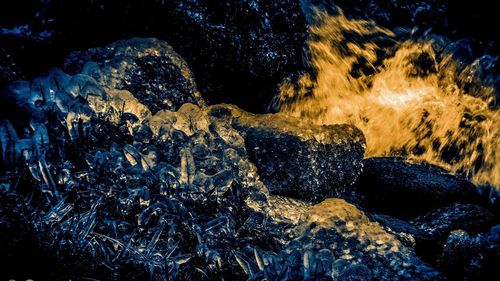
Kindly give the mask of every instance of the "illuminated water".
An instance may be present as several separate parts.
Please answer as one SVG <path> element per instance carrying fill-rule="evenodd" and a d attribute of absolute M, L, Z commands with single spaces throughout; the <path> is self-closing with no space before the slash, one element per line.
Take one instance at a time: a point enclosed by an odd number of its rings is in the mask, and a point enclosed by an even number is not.
<path fill-rule="evenodd" d="M 314 70 L 285 81 L 280 88 L 280 95 L 273 101 L 280 111 L 322 124 L 351 123 L 362 129 L 367 139 L 367 156 L 401 155 L 416 161 L 424 161 L 439 165 L 456 173 L 464 174 L 478 184 L 490 184 L 500 188 L 500 151 L 500 115 L 494 104 L 494 88 L 485 84 L 474 88 L 474 92 L 468 92 L 457 84 L 457 71 L 460 61 L 454 60 L 452 51 L 442 51 L 442 44 L 431 37 L 415 39 L 398 39 L 396 32 L 378 26 L 371 21 L 349 19 L 340 12 L 335 16 L 316 10 L 309 15 L 311 23 L 307 62 Z M 477 60 L 468 67 L 472 70 L 482 62 Z M 361 64 L 365 69 L 358 69 Z M 475 77 L 464 77 L 471 80 Z"/>

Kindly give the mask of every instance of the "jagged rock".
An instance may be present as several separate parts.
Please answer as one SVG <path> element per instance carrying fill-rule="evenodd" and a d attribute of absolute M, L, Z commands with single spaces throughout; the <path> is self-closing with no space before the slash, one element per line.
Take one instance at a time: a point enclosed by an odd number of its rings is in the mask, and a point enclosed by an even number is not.
<path fill-rule="evenodd" d="M 457 177 L 438 167 L 430 165 L 408 163 L 401 159 L 395 158 L 381 157 L 379 158 L 368 158 L 363 161 L 364 168 L 355 185 L 357 194 L 363 206 L 378 212 L 391 215 L 400 218 L 413 218 L 438 207 L 455 202 L 479 203 L 480 197 L 477 188 L 467 180 Z"/>
<path fill-rule="evenodd" d="M 316 202 L 332 196 L 342 194 L 346 188 L 353 184 L 361 170 L 365 144 L 364 136 L 360 130 L 350 125 L 315 126 L 298 119 L 276 114 L 255 115 L 244 112 L 233 106 L 213 106 L 212 112 L 226 111 L 231 116 L 233 127 L 240 132 L 245 141 L 245 146 L 249 154 L 250 159 L 256 166 L 260 176 L 271 193 Z"/>
<path fill-rule="evenodd" d="M 21 73 L 19 68 L 14 61 L 12 55 L 4 48 L 0 47 L 0 89 L 6 84 L 15 80 L 21 79 L 22 77 L 22 73 Z"/>
<path fill-rule="evenodd" d="M 491 228 L 488 232 L 473 236 L 462 230 L 458 230 L 452 231 L 448 237 L 438 261 L 439 269 L 448 275 L 452 279 L 457 280 L 461 279 L 474 280 L 494 280 L 497 271 L 497 267 L 500 261 L 500 228 L 498 225 Z"/>
<path fill-rule="evenodd" d="M 229 102 L 234 103 L 248 110 L 263 110 L 263 106 L 268 101 L 275 90 L 275 86 L 286 74 L 299 70 L 301 66 L 301 51 L 307 35 L 307 30 L 299 1 L 269 1 L 257 0 L 245 1 L 224 0 L 222 1 L 172 1 L 174 12 L 171 17 L 180 22 L 181 31 L 173 33 L 172 42 L 178 42 L 177 49 L 182 50 L 183 54 L 191 59 L 190 64 L 194 66 L 195 73 L 204 73 L 200 77 L 200 83 L 208 99 L 213 102 Z"/>
<path fill-rule="evenodd" d="M 498 222 L 498 218 L 485 208 L 476 205 L 468 204 L 453 204 L 432 211 L 411 221 L 418 229 L 426 233 L 438 241 L 446 238 L 449 233 L 453 230 L 461 229 L 470 233 L 478 233 L 489 229 L 493 224 Z"/>
<path fill-rule="evenodd" d="M 196 86 L 193 75 L 185 62 L 173 49 L 168 43 L 152 38 L 134 38 L 127 40 L 117 41 L 105 47 L 90 49 L 84 52 L 78 51 L 71 53 L 65 63 L 65 69 L 72 74 L 81 73 L 92 77 L 104 87 L 129 91 L 154 113 L 162 109 L 177 111 L 183 103 L 193 103 L 203 107 L 204 102 Z"/>

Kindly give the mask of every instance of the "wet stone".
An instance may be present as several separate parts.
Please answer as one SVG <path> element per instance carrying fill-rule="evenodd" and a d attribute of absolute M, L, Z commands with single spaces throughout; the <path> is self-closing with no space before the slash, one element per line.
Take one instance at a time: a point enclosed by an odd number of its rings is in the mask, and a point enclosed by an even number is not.
<path fill-rule="evenodd" d="M 162 109 L 177 110 L 183 103 L 192 103 L 204 106 L 204 102 L 196 86 L 193 75 L 185 62 L 173 49 L 168 43 L 152 38 L 133 38 L 133 39 L 118 41 L 105 47 L 73 52 L 65 62 L 65 69 L 71 73 L 82 73 L 96 79 L 102 86 L 122 90 L 128 90 L 147 107 L 154 113 Z"/>
<path fill-rule="evenodd" d="M 339 196 L 354 183 L 361 171 L 365 144 L 364 134 L 354 126 L 346 125 L 314 126 L 300 120 L 278 114 L 255 115 L 244 112 L 233 106 L 228 106 L 227 110 L 231 112 L 233 126 L 242 136 L 251 161 L 256 165 L 259 174 L 270 193 L 292 197 L 311 202 L 317 202 L 328 197 Z"/>
<path fill-rule="evenodd" d="M 428 164 L 409 163 L 400 158 L 378 157 L 363 160 L 364 168 L 355 185 L 355 191 L 360 204 L 367 209 L 405 219 L 410 219 L 434 209 L 454 202 L 471 203 L 479 203 L 481 199 L 477 188 L 467 180 L 453 175 L 441 168 Z"/>

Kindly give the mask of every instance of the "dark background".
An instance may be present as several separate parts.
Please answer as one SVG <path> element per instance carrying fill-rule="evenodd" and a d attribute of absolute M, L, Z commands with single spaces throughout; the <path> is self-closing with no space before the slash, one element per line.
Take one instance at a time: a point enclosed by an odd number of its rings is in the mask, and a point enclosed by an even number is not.
<path fill-rule="evenodd" d="M 300 13 L 299 0 L 257 1 L 263 10 L 270 16 L 272 29 L 268 30 L 262 27 L 263 15 L 251 10 L 244 1 L 214 0 L 185 1 L 175 0 L 78 0 L 74 1 L 60 0 L 18 0 L 0 2 L 0 29 L 28 25 L 32 33 L 28 36 L 0 35 L 0 86 L 13 80 L 33 77 L 54 66 L 62 67 L 65 58 L 71 51 L 106 45 L 113 41 L 135 36 L 144 37 L 156 37 L 167 41 L 189 64 L 193 70 L 202 94 L 211 102 L 230 102 L 252 111 L 261 112 L 276 90 L 276 86 L 284 77 L 301 69 L 301 53 L 306 35 L 305 22 Z M 481 51 L 499 54 L 498 10 L 494 1 L 480 0 L 466 2 L 449 0 L 405 1 L 341 0 L 336 2 L 349 16 L 375 19 L 380 24 L 390 27 L 399 26 L 429 28 L 452 39 L 471 38 L 478 41 Z M 208 24 L 224 26 L 225 29 L 215 30 L 204 23 L 194 22 L 187 16 L 188 12 L 199 12 L 208 18 Z M 266 47 L 276 53 L 276 58 L 266 58 Z M 249 39 L 251 31 L 258 36 L 259 40 Z M 48 31 L 52 36 L 43 37 L 44 31 Z"/>

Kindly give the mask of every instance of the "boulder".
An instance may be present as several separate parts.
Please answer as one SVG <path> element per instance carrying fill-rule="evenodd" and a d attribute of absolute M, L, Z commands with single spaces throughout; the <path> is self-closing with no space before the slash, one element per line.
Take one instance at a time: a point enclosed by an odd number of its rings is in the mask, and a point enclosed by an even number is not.
<path fill-rule="evenodd" d="M 353 184 L 361 171 L 365 144 L 364 136 L 360 130 L 350 125 L 312 125 L 306 121 L 279 114 L 272 114 L 256 115 L 244 112 L 233 106 L 222 105 L 211 107 L 210 112 L 216 112 L 227 111 L 232 119 L 232 126 L 241 134 L 244 139 L 249 158 L 256 166 L 260 177 L 271 193 L 300 199 L 312 202 L 317 202 L 330 197 L 340 195 Z"/>
<path fill-rule="evenodd" d="M 77 51 L 70 54 L 65 63 L 65 70 L 71 74 L 81 73 L 93 78 L 106 88 L 130 91 L 142 103 L 153 113 L 163 109 L 177 111 L 183 103 L 192 103 L 203 107 L 204 103 L 198 90 L 192 73 L 187 64 L 173 49 L 168 43 L 152 38 L 133 38 L 133 39 L 118 41 L 101 48 L 93 48 L 86 51 Z"/>
<path fill-rule="evenodd" d="M 451 231 L 460 229 L 473 234 L 488 230 L 493 225 L 498 222 L 498 217 L 483 207 L 471 204 L 451 204 L 451 205 L 439 208 L 430 212 L 411 221 L 418 229 L 428 234 L 434 239 L 438 241 L 443 241 Z"/>
<path fill-rule="evenodd" d="M 363 206 L 374 211 L 405 219 L 412 218 L 425 213 L 435 208 L 456 202 L 462 202 L 477 203 L 481 201 L 477 188 L 469 181 L 456 176 L 436 166 L 425 164 L 410 163 L 402 159 L 386 157 L 365 158 L 363 171 L 356 182 L 355 190 Z"/>
<path fill-rule="evenodd" d="M 410 248 L 405 247 L 392 235 L 386 232 L 378 223 L 370 221 L 367 216 L 353 205 L 341 199 L 327 199 L 311 208 L 303 217 L 298 228 L 303 233 L 299 240 L 304 251 L 310 250 L 314 252 L 318 249 L 329 249 L 333 254 L 335 260 L 333 268 L 338 270 L 332 274 L 341 279 L 350 278 L 353 273 L 360 278 L 354 280 L 386 280 L 396 278 L 426 280 L 435 280 L 444 279 L 441 274 L 421 261 Z M 289 250 L 298 247 L 291 241 Z M 310 262 L 312 268 L 314 262 Z"/>

